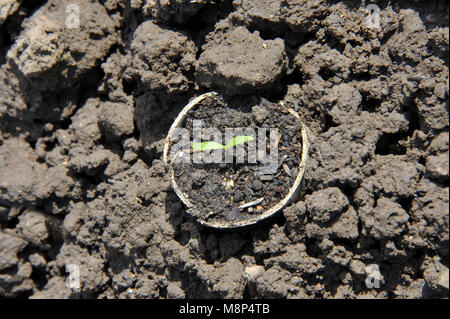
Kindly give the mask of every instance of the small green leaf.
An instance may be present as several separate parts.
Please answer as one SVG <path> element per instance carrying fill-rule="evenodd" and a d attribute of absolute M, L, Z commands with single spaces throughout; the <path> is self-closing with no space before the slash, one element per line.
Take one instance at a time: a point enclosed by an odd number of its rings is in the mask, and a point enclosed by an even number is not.
<path fill-rule="evenodd" d="M 219 143 L 212 141 L 207 141 L 199 143 L 191 143 L 191 146 L 194 151 L 205 151 L 209 150 L 226 149 L 231 148 L 237 145 L 245 143 L 254 139 L 252 136 L 237 136 L 227 141 L 226 145 L 223 145 Z"/>
<path fill-rule="evenodd" d="M 224 149 L 225 147 L 225 146 L 219 143 L 212 141 L 205 141 L 207 142 L 195 143 L 191 143 L 191 147 L 192 147 L 194 151 L 204 151 L 209 150 Z"/>
<path fill-rule="evenodd" d="M 225 148 L 230 148 L 235 146 L 241 144 L 245 143 L 254 139 L 252 136 L 237 136 L 227 141 Z"/>

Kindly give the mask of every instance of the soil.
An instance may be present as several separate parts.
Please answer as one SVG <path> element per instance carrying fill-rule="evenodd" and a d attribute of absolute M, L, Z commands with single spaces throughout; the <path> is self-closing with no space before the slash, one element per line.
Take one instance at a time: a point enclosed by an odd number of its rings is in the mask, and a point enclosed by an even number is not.
<path fill-rule="evenodd" d="M 448 5 L 447 1 L 272 0 L 174 1 L 62 0 L 18 1 L 5 0 L 0 2 L 0 297 L 25 298 L 449 298 L 449 46 Z M 169 173 L 162 160 L 163 145 L 170 125 L 188 100 L 213 90 L 225 95 L 257 96 L 295 110 L 312 133 L 303 184 L 303 195 L 272 219 L 249 230 L 222 232 L 199 225 L 171 189 Z M 81 10 L 79 28 L 66 28 L 67 4 L 77 4 Z M 367 5 L 376 4 L 380 9 L 379 27 L 367 24 Z M 79 270 L 79 288 L 70 288 L 65 281 L 75 276 L 74 266 Z M 377 286 L 365 284 L 374 275 L 379 281 Z"/>
<path fill-rule="evenodd" d="M 226 98 L 220 97 L 208 97 L 202 100 L 193 110 L 189 111 L 181 127 L 186 129 L 190 132 L 189 140 L 193 142 L 193 121 L 202 121 L 202 128 L 217 128 L 223 138 L 218 142 L 225 145 L 227 139 L 243 135 L 252 137 L 258 151 L 249 151 L 249 142 L 233 148 L 231 163 L 225 162 L 225 151 L 221 150 L 219 154 L 221 160 L 216 163 L 207 163 L 208 157 L 199 164 L 191 160 L 187 164 L 179 157 L 172 161 L 176 183 L 193 204 L 192 214 L 206 222 L 214 220 L 230 226 L 237 221 L 244 222 L 251 219 L 276 205 L 281 200 L 286 197 L 298 174 L 302 151 L 302 144 L 301 123 L 287 108 L 280 105 L 256 98 Z M 226 129 L 241 129 L 232 136 L 226 138 Z M 213 157 L 215 151 L 202 151 L 199 155 Z M 267 163 L 260 158 L 258 153 L 261 149 L 267 157 Z M 262 170 L 270 165 L 274 166 L 274 170 L 266 173 Z M 242 147 L 242 159 L 238 160 L 238 147 Z M 262 140 L 259 140 L 259 129 L 265 129 Z M 270 129 L 276 129 L 274 138 L 270 140 Z M 276 147 L 276 153 L 271 154 L 271 147 Z M 269 158 L 272 154 L 274 160 L 272 164 Z M 209 141 L 211 137 L 206 138 L 201 141 Z M 186 150 L 191 151 L 191 147 Z M 247 206 L 251 203 L 255 205 Z M 203 130 L 202 134 L 207 133 Z"/>

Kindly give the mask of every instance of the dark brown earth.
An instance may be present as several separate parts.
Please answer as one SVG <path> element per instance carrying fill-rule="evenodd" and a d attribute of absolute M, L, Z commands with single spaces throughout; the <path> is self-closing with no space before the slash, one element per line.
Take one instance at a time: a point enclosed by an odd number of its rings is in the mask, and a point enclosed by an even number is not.
<path fill-rule="evenodd" d="M 295 0 L 175 1 L 132 0 L 8 1 L 0 2 L 0 296 L 29 298 L 271 298 L 448 298 L 449 294 L 449 91 L 449 52 L 448 5 L 446 1 L 372 1 L 380 7 L 380 27 L 374 29 L 366 25 L 368 1 Z M 231 95 L 256 95 L 295 109 L 314 134 L 304 179 L 303 197 L 283 210 L 277 217 L 248 231 L 220 232 L 197 225 L 172 190 L 162 158 L 163 143 L 172 121 L 191 98 L 212 90 Z M 80 29 L 66 29 L 66 6 L 71 2 L 80 6 Z M 72 264 L 80 270 L 80 290 L 72 290 L 65 284 Z M 365 284 L 379 267 L 380 288 Z"/>

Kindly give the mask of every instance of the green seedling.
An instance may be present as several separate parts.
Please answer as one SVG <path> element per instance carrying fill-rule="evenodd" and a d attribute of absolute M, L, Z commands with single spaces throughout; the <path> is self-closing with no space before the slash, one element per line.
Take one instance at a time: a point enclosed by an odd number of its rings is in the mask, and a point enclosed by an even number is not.
<path fill-rule="evenodd" d="M 252 136 L 237 136 L 227 141 L 225 145 L 212 141 L 208 141 L 197 143 L 191 143 L 191 146 L 194 151 L 204 151 L 211 150 L 224 149 L 228 149 L 234 147 L 238 145 L 243 144 L 254 139 Z"/>

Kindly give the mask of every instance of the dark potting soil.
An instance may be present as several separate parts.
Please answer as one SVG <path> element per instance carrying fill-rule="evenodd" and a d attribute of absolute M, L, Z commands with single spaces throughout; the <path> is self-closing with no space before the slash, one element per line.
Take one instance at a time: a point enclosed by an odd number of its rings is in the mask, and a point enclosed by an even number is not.
<path fill-rule="evenodd" d="M 187 129 L 190 135 L 188 152 L 184 149 L 182 155 L 172 163 L 176 182 L 179 187 L 195 206 L 191 211 L 193 215 L 207 221 L 219 221 L 234 222 L 252 219 L 275 205 L 287 195 L 298 173 L 301 159 L 302 140 L 301 129 L 301 123 L 285 106 L 255 97 L 237 98 L 227 98 L 220 96 L 206 98 L 187 114 L 181 126 Z M 194 120 L 201 120 L 202 142 L 216 140 L 212 137 L 204 134 L 206 128 L 214 127 L 220 131 L 222 140 L 217 141 L 224 145 L 229 140 L 229 136 L 225 136 L 225 130 L 231 128 L 242 128 L 247 130 L 234 132 L 231 137 L 241 135 L 252 136 L 259 152 L 264 151 L 267 156 L 271 155 L 270 147 L 276 144 L 278 148 L 277 162 L 266 162 L 256 155 L 256 161 L 249 158 L 249 149 L 253 151 L 251 142 L 244 143 L 229 149 L 233 150 L 234 155 L 231 162 L 225 162 L 225 150 L 219 151 L 221 163 L 196 163 L 192 161 L 195 152 L 199 156 L 212 155 L 211 151 L 192 151 Z M 238 160 L 236 154 L 240 146 L 244 152 L 244 162 Z M 273 169 L 269 172 L 261 171 L 271 163 Z M 270 137 L 270 130 L 275 128 L 279 131 L 272 133 L 272 141 Z M 189 163 L 180 159 L 190 158 Z M 179 141 L 175 140 L 171 147 Z M 266 129 L 265 133 L 259 129 Z M 266 143 L 259 144 L 262 140 Z"/>

